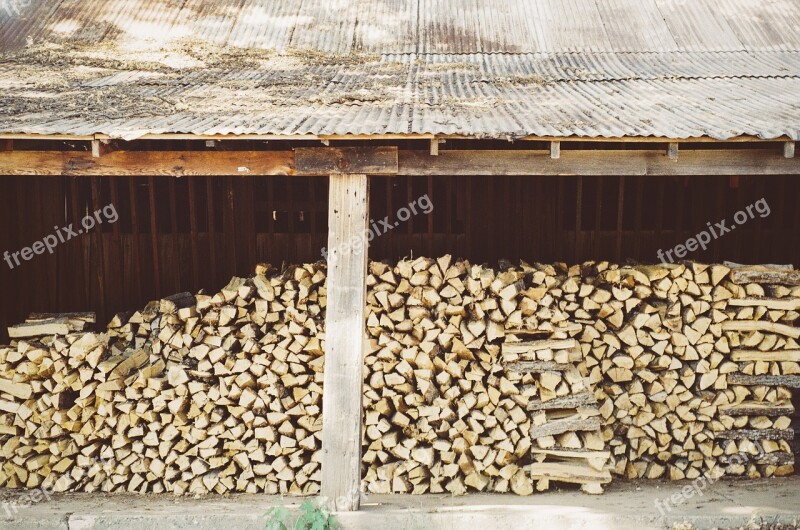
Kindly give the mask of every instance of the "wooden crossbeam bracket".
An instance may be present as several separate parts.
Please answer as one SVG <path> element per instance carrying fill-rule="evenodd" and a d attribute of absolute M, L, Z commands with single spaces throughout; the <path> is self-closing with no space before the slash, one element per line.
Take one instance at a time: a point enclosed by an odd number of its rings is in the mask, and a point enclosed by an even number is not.
<path fill-rule="evenodd" d="M 331 175 L 338 174 L 396 175 L 399 169 L 398 164 L 398 150 L 396 146 L 383 146 L 379 147 L 335 147 L 301 148 L 295 149 L 295 163 L 298 174 L 327 174 Z"/>
<path fill-rule="evenodd" d="M 561 142 L 559 141 L 552 141 L 550 144 L 550 155 L 551 159 L 559 159 L 561 150 L 560 145 L 561 147 Z"/>
<path fill-rule="evenodd" d="M 790 159 L 795 157 L 795 145 L 796 145 L 794 141 L 788 141 L 784 143 L 783 149 L 784 157 Z"/>
<path fill-rule="evenodd" d="M 110 140 L 91 140 L 92 150 L 92 155 L 94 158 L 98 158 L 113 151 Z"/>
<path fill-rule="evenodd" d="M 674 161 L 678 160 L 679 149 L 679 145 L 676 141 L 672 143 L 669 143 L 667 152 L 667 156 L 670 160 Z"/>
<path fill-rule="evenodd" d="M 439 156 L 439 145 L 446 143 L 446 139 L 438 138 L 432 138 L 430 141 L 430 156 Z"/>

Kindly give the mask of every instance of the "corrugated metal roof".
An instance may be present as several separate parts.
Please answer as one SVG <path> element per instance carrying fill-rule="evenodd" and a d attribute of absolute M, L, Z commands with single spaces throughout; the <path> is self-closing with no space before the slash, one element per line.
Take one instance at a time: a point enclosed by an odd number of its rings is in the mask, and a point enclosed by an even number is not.
<path fill-rule="evenodd" d="M 793 0 L 448 0 L 220 0 L 213 2 L 201 0 L 7 0 L 0 8 L 0 133 L 96 134 L 133 138 L 152 133 L 301 135 L 452 134 L 481 137 L 557 136 L 605 137 L 656 136 L 680 139 L 704 136 L 723 139 L 746 134 L 766 138 L 800 135 L 800 4 Z"/>

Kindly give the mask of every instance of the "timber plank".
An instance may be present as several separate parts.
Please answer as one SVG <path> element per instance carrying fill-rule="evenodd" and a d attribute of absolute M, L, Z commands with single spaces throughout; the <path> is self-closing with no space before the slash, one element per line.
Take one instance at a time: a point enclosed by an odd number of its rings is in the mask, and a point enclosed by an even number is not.
<path fill-rule="evenodd" d="M 569 409 L 575 409 L 598 403 L 595 397 L 590 391 L 586 391 L 576 394 L 557 398 L 547 401 L 542 401 L 538 399 L 530 401 L 527 406 L 527 411 L 546 410 Z"/>
<path fill-rule="evenodd" d="M 353 511 L 359 509 L 360 493 L 363 368 L 366 338 L 365 319 L 366 297 L 367 253 L 365 236 L 369 211 L 368 177 L 364 174 L 352 175 L 330 176 L 326 337 L 323 406 L 322 467 L 321 473 L 322 495 L 333 501 L 336 511 Z M 363 244 L 352 244 L 359 239 Z"/>
<path fill-rule="evenodd" d="M 751 375 L 736 373 L 727 374 L 727 380 L 728 384 L 734 384 L 750 386 L 760 385 L 773 386 L 784 386 L 792 388 L 800 388 L 800 376 L 794 375 Z"/>
<path fill-rule="evenodd" d="M 396 146 L 384 146 L 382 147 L 338 147 L 296 148 L 295 153 L 297 171 L 301 174 L 345 174 L 361 173 L 371 175 L 394 175 L 398 173 L 398 150 Z"/>

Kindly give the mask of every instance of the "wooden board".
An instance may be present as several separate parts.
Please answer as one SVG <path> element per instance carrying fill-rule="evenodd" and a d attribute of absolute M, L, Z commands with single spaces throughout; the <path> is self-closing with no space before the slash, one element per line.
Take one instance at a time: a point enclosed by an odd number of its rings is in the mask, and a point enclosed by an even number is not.
<path fill-rule="evenodd" d="M 565 463 L 550 462 L 546 463 L 535 463 L 530 465 L 530 470 L 531 478 L 535 480 L 542 479 L 549 479 L 563 482 L 576 483 L 584 483 L 588 482 L 603 483 L 607 483 L 611 481 L 611 476 L 608 470 L 599 471 L 592 468 L 590 466 L 576 463 Z"/>
<path fill-rule="evenodd" d="M 382 147 L 337 147 L 299 148 L 295 149 L 295 161 L 298 173 L 303 174 L 330 174 L 361 173 L 369 175 L 393 175 L 398 173 L 398 149 L 394 146 L 386 146 Z"/>
<path fill-rule="evenodd" d="M 520 362 L 507 363 L 506 368 L 508 371 L 520 373 L 532 372 L 555 371 L 566 371 L 574 366 L 571 364 L 567 364 L 557 363 L 553 361 L 520 361 Z"/>
<path fill-rule="evenodd" d="M 722 405 L 719 408 L 720 412 L 733 416 L 783 416 L 793 414 L 795 409 L 791 402 L 787 400 L 778 403 L 747 401 L 738 404 Z"/>
<path fill-rule="evenodd" d="M 792 388 L 800 388 L 800 376 L 794 375 L 751 375 L 736 373 L 727 374 L 727 384 L 752 386 L 756 385 L 779 386 L 784 386 Z"/>
<path fill-rule="evenodd" d="M 577 347 L 577 342 L 573 339 L 561 339 L 557 340 L 550 340 L 534 341 L 514 343 L 504 343 L 502 348 L 503 354 L 521 354 L 534 352 L 549 349 L 553 350 L 562 349 L 571 349 Z"/>
<path fill-rule="evenodd" d="M 549 421 L 541 426 L 532 426 L 530 435 L 532 440 L 547 436 L 553 436 L 567 432 L 588 431 L 592 431 L 600 429 L 601 425 L 600 419 L 597 417 L 582 418 L 578 417 L 568 417 L 566 418 Z"/>
<path fill-rule="evenodd" d="M 764 284 L 778 284 L 794 286 L 800 285 L 800 271 L 796 270 L 777 270 L 764 267 L 754 267 L 737 268 L 732 271 L 732 281 L 739 284 L 755 283 Z"/>
<path fill-rule="evenodd" d="M 728 306 L 745 307 L 763 307 L 774 310 L 796 310 L 800 309 L 800 298 L 793 298 L 789 297 L 780 299 L 762 298 L 732 299 L 728 300 Z"/>
<path fill-rule="evenodd" d="M 756 361 L 781 362 L 800 362 L 800 350 L 783 350 L 771 351 L 749 350 L 734 350 L 731 354 L 731 360 L 739 362 Z"/>
<path fill-rule="evenodd" d="M 532 400 L 528 403 L 527 410 L 531 411 L 542 410 L 574 409 L 597 403 L 595 396 L 591 392 L 587 391 L 576 394 L 557 398 L 547 401 L 542 401 L 538 399 Z"/>
<path fill-rule="evenodd" d="M 24 338 L 48 335 L 65 335 L 71 331 L 70 327 L 69 320 L 65 318 L 55 319 L 30 323 L 25 323 L 12 326 L 8 328 L 9 337 L 14 338 Z"/>
<path fill-rule="evenodd" d="M 739 331 L 748 332 L 753 331 L 768 332 L 780 334 L 795 338 L 800 338 L 800 328 L 795 327 L 782 324 L 764 321 L 745 321 L 724 321 L 721 326 L 723 331 Z"/>
<path fill-rule="evenodd" d="M 790 429 L 737 429 L 716 433 L 716 437 L 719 439 L 742 440 L 755 440 L 759 439 L 782 440 L 794 440 L 794 431 Z"/>
<path fill-rule="evenodd" d="M 376 158 L 352 156 L 349 160 L 329 152 L 301 153 L 305 148 L 298 149 L 297 156 L 303 156 L 302 166 L 295 170 L 295 152 L 284 151 L 115 151 L 98 158 L 92 157 L 91 152 L 69 151 L 14 151 L 0 152 L 0 175 L 135 176 L 230 176 L 300 175 L 323 176 L 355 167 L 370 171 L 366 174 L 419 176 L 436 175 L 469 176 L 502 176 L 509 175 L 532 176 L 605 176 L 612 175 L 641 176 L 746 175 L 787 175 L 800 174 L 800 158 L 788 159 L 769 150 L 682 150 L 677 161 L 669 160 L 662 151 L 628 150 L 565 150 L 558 159 L 551 158 L 550 151 L 529 151 L 523 150 L 489 151 L 442 150 L 438 156 L 431 156 L 429 151 L 397 151 L 396 167 L 389 148 Z M 800 281 L 796 274 L 775 276 L 779 283 Z"/>
<path fill-rule="evenodd" d="M 369 212 L 367 175 L 342 174 L 330 176 L 329 199 L 329 219 L 326 336 L 323 402 L 322 493 L 338 511 L 359 510 L 360 496 L 363 362 L 366 342 L 365 327 L 367 253 L 365 234 Z M 361 239 L 361 246 L 351 243 Z"/>
<path fill-rule="evenodd" d="M 294 154 L 290 151 L 115 151 L 98 158 L 92 157 L 91 152 L 68 151 L 13 151 L 0 154 L 0 175 L 107 176 L 221 176 L 239 175 L 244 176 L 287 175 L 294 174 Z"/>

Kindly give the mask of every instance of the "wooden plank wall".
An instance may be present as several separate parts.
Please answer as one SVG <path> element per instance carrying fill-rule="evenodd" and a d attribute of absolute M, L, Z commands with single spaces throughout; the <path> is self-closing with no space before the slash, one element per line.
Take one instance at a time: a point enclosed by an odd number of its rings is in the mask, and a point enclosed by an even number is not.
<path fill-rule="evenodd" d="M 70 222 L 78 225 L 83 214 L 113 203 L 121 219 L 59 245 L 52 255 L 37 256 L 13 270 L 0 260 L 0 330 L 32 311 L 96 310 L 102 323 L 115 312 L 143 306 L 148 300 L 186 290 L 219 289 L 233 275 L 248 275 L 259 261 L 283 264 L 318 260 L 327 238 L 327 179 L 290 177 L 167 178 L 1 177 L 0 192 L 5 208 L 0 209 L 0 251 L 17 251 Z M 756 218 L 712 243 L 708 251 L 693 253 L 690 258 L 707 261 L 793 263 L 800 267 L 800 207 L 800 179 L 795 176 L 763 177 L 622 178 L 618 177 L 373 177 L 371 184 L 371 217 L 379 227 L 385 215 L 393 229 L 372 241 L 371 259 L 387 259 L 448 253 L 480 262 L 495 262 L 501 258 L 548 262 L 596 259 L 655 261 L 658 248 L 668 249 L 721 219 L 731 219 L 737 210 L 764 197 L 772 210 L 767 218 Z M 434 211 L 400 223 L 395 212 L 427 193 Z"/>

